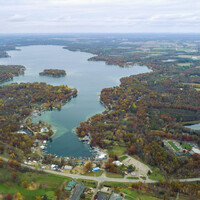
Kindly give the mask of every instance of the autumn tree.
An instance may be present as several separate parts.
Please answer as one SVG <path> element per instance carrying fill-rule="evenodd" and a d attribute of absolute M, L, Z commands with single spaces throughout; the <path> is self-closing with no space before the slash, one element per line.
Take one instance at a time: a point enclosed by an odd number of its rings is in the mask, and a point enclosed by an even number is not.
<path fill-rule="evenodd" d="M 92 163 L 91 162 L 87 162 L 85 165 L 86 170 L 87 172 L 92 170 Z"/>
<path fill-rule="evenodd" d="M 13 199 L 13 195 L 11 194 L 7 194 L 6 199 L 8 200 L 12 200 Z"/>
<path fill-rule="evenodd" d="M 18 177 L 18 176 L 17 172 L 13 172 L 11 176 L 12 176 L 12 181 L 15 182 L 16 182 L 16 181 Z"/>
<path fill-rule="evenodd" d="M 23 187 L 26 188 L 28 187 L 28 182 L 26 181 L 23 182 Z"/>
<path fill-rule="evenodd" d="M 61 191 L 58 187 L 55 191 L 55 195 L 57 198 L 58 199 L 59 199 L 61 195 Z"/>
<path fill-rule="evenodd" d="M 22 197 L 21 193 L 17 192 L 16 194 L 17 200 L 21 200 L 22 198 Z"/>

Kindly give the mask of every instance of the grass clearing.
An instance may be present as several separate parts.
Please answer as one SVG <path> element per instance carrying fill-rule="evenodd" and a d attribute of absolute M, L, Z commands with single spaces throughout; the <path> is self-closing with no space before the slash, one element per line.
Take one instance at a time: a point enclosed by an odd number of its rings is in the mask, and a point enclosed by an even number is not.
<path fill-rule="evenodd" d="M 77 181 L 81 182 L 86 186 L 93 187 L 91 188 L 96 188 L 97 186 L 97 182 L 92 180 L 81 179 L 77 179 Z"/>
<path fill-rule="evenodd" d="M 136 199 L 126 195 L 125 198 L 125 200 L 134 200 Z"/>
<path fill-rule="evenodd" d="M 121 162 L 127 158 L 129 157 L 127 156 L 121 156 L 119 159 L 120 163 Z"/>
<path fill-rule="evenodd" d="M 158 168 L 154 170 L 153 171 L 149 176 L 148 175 L 149 179 L 154 180 L 162 180 L 160 179 L 164 178 L 159 169 Z"/>
<path fill-rule="evenodd" d="M 103 174 L 103 170 L 99 170 L 101 171 L 91 172 L 89 172 L 82 175 L 88 176 L 91 176 L 98 177 L 102 175 Z"/>
<path fill-rule="evenodd" d="M 91 200 L 93 195 L 91 194 L 86 194 L 85 196 L 85 200 Z"/>
<path fill-rule="evenodd" d="M 107 172 L 106 175 L 106 177 L 113 178 L 123 178 L 123 175 L 122 174 L 118 174 Z"/>
<path fill-rule="evenodd" d="M 18 176 L 18 180 L 14 183 L 11 178 L 13 171 L 6 169 L 1 169 L 0 172 L 0 176 L 4 181 L 1 182 L 0 187 L 0 191 L 6 193 L 17 194 L 15 193 L 20 192 L 24 199 L 35 200 L 36 195 L 37 196 L 42 196 L 46 194 L 51 200 L 54 195 L 54 192 L 57 187 L 61 185 L 64 181 L 68 181 L 72 179 L 71 178 L 60 176 L 58 175 L 34 172 L 27 172 L 23 173 L 21 172 L 17 172 Z M 38 188 L 34 190 L 30 190 L 26 188 L 24 188 L 22 184 L 24 181 L 28 181 L 28 185 L 32 182 L 36 183 L 38 185 L 42 185 L 42 187 L 38 187 Z"/>
<path fill-rule="evenodd" d="M 121 146 L 114 146 L 113 148 L 108 150 L 108 154 L 114 154 L 118 156 L 121 156 L 126 153 L 126 148 Z"/>
<path fill-rule="evenodd" d="M 191 150 L 192 148 L 193 147 L 189 144 L 184 144 L 180 145 L 183 146 L 181 147 L 187 150 Z"/>
<path fill-rule="evenodd" d="M 142 200 L 157 200 L 159 199 L 154 197 L 142 195 L 137 193 L 137 192 L 130 190 L 126 188 L 122 188 L 122 192 L 130 196 L 134 198 L 132 199 L 139 198 Z M 130 197 L 128 198 L 131 199 Z"/>
<path fill-rule="evenodd" d="M 138 180 L 140 178 L 136 177 L 127 177 L 127 179 L 133 179 Z"/>
<path fill-rule="evenodd" d="M 168 142 L 172 147 L 175 151 L 179 151 L 178 147 L 171 141 L 168 141 Z"/>

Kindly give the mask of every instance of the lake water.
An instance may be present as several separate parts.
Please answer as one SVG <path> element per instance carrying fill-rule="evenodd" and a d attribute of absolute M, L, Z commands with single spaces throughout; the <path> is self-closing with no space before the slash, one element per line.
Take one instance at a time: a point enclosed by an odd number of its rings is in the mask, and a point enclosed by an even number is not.
<path fill-rule="evenodd" d="M 200 130 L 200 123 L 192 125 L 185 126 L 185 127 L 195 130 Z"/>
<path fill-rule="evenodd" d="M 78 96 L 63 106 L 61 111 L 53 110 L 55 111 L 46 111 L 40 116 L 33 118 L 34 123 L 40 120 L 47 122 L 52 125 L 53 129 L 57 131 L 53 137 L 53 142 L 48 144 L 47 151 L 50 153 L 60 156 L 72 156 L 77 157 L 90 156 L 89 146 L 79 141 L 74 131 L 77 126 L 83 121 L 95 114 L 100 113 L 105 110 L 104 106 L 99 101 L 100 92 L 103 88 L 116 86 L 120 84 L 119 78 L 126 76 L 133 75 L 152 71 L 144 66 L 135 66 L 131 68 L 121 68 L 117 66 L 113 66 L 107 65 L 103 62 L 90 62 L 86 60 L 94 55 L 81 52 L 72 52 L 62 48 L 61 46 L 53 46 L 49 45 L 47 46 L 34 46 L 20 47 L 21 51 L 10 51 L 8 52 L 11 57 L 0 59 L 0 64 L 5 64 L 24 65 L 26 69 L 24 76 L 15 77 L 13 81 L 6 82 L 5 84 L 16 82 L 46 82 L 53 85 L 67 85 L 72 88 L 77 88 L 78 92 Z M 58 78 L 39 76 L 39 72 L 40 72 L 48 68 L 66 69 L 67 76 Z"/>

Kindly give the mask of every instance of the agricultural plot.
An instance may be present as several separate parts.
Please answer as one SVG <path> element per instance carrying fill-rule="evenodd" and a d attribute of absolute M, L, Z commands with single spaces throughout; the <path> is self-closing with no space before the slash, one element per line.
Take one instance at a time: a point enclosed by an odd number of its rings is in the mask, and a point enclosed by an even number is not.
<path fill-rule="evenodd" d="M 182 148 L 190 151 L 192 148 L 193 147 L 189 144 L 182 144 L 182 146 L 181 144 Z"/>
<path fill-rule="evenodd" d="M 175 142 L 169 141 L 168 142 L 175 151 L 179 151 L 179 148 L 173 143 Z"/>

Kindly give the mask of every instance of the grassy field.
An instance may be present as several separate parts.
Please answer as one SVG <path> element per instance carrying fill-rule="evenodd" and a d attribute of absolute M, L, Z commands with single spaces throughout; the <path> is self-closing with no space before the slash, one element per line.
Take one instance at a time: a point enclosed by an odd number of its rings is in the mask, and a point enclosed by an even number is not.
<path fill-rule="evenodd" d="M 175 151 L 179 151 L 178 147 L 171 141 L 167 142 L 173 147 Z"/>
<path fill-rule="evenodd" d="M 127 179 L 133 179 L 138 180 L 140 178 L 136 177 L 127 177 Z"/>
<path fill-rule="evenodd" d="M 101 171 L 94 172 L 90 172 L 83 174 L 86 176 L 91 176 L 98 177 L 102 175 L 103 174 L 103 170 L 99 170 Z"/>
<path fill-rule="evenodd" d="M 92 180 L 81 179 L 77 179 L 77 181 L 81 182 L 86 186 L 93 187 L 91 188 L 96 188 L 97 186 L 97 182 Z"/>
<path fill-rule="evenodd" d="M 153 171 L 149 176 L 148 175 L 149 179 L 154 180 L 159 180 L 163 178 L 163 175 L 161 174 L 159 169 L 157 169 L 153 170 Z"/>
<path fill-rule="evenodd" d="M 158 198 L 153 197 L 149 196 L 145 196 L 137 193 L 137 192 L 124 188 L 122 188 L 122 192 L 128 195 L 129 195 L 128 198 L 128 199 L 132 199 L 129 197 L 130 196 L 133 197 L 133 199 L 138 198 L 140 198 L 142 200 L 158 200 Z"/>
<path fill-rule="evenodd" d="M 91 200 L 93 195 L 91 194 L 86 194 L 85 199 L 86 200 Z"/>
<path fill-rule="evenodd" d="M 104 184 L 102 185 L 109 187 L 124 187 L 122 186 L 127 187 L 129 186 L 129 183 L 115 182 L 106 181 L 102 183 Z"/>
<path fill-rule="evenodd" d="M 57 187 L 61 185 L 64 181 L 68 181 L 72 179 L 70 178 L 56 175 L 44 173 L 40 174 L 33 172 L 27 172 L 25 173 L 17 172 L 19 179 L 14 183 L 11 178 L 13 171 L 5 169 L 1 169 L 0 172 L 0 177 L 6 182 L 2 181 L 0 185 L 0 191 L 4 193 L 9 193 L 14 194 L 18 192 L 20 192 L 24 199 L 28 199 L 30 200 L 35 199 L 36 196 L 43 196 L 45 193 L 48 197 L 48 199 L 52 199 L 52 194 L 54 197 L 54 192 Z M 24 188 L 22 184 L 25 181 L 27 181 L 29 186 L 31 182 L 35 183 L 37 185 L 42 187 L 38 187 L 34 190 L 30 190 L 26 188 Z"/>
<path fill-rule="evenodd" d="M 134 200 L 136 199 L 128 196 L 125 196 L 125 200 Z"/>
<path fill-rule="evenodd" d="M 127 158 L 129 157 L 127 156 L 121 156 L 119 159 L 120 163 L 121 162 Z"/>
<path fill-rule="evenodd" d="M 118 146 L 114 146 L 113 148 L 108 150 L 108 154 L 114 154 L 118 156 L 120 156 L 126 153 L 126 148 L 124 147 Z"/>
<path fill-rule="evenodd" d="M 189 150 L 193 149 L 191 148 L 193 147 L 189 144 L 182 144 L 182 146 L 181 144 L 182 148 Z"/>
<path fill-rule="evenodd" d="M 123 178 L 123 175 L 119 174 L 118 174 L 107 172 L 106 175 L 106 177 L 113 178 Z"/>

